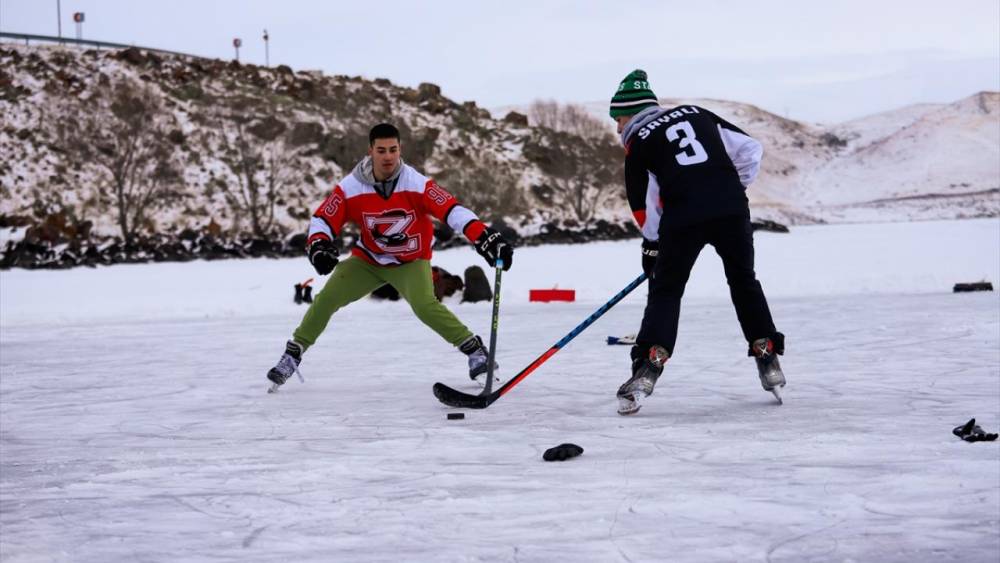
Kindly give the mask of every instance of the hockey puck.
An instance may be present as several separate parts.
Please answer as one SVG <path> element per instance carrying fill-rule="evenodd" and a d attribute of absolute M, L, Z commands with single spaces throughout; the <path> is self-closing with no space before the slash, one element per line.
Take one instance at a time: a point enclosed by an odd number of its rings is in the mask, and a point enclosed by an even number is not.
<path fill-rule="evenodd" d="M 448 413 L 447 415 L 447 419 L 450 420 L 455 420 L 464 419 L 466 414 L 459 412 L 455 413 Z"/>

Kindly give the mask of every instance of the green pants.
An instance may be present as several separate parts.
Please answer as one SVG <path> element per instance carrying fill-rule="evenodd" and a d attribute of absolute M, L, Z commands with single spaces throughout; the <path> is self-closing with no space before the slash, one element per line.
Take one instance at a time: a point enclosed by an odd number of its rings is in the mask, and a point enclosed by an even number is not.
<path fill-rule="evenodd" d="M 307 348 L 313 345 L 326 327 L 332 315 L 341 308 L 368 295 L 374 290 L 386 283 L 392 285 L 408 303 L 417 317 L 449 343 L 456 346 L 472 335 L 471 331 L 435 298 L 430 263 L 426 260 L 419 260 L 398 266 L 376 266 L 356 257 L 350 257 L 337 265 L 323 288 L 316 296 L 293 335 L 293 339 Z"/>

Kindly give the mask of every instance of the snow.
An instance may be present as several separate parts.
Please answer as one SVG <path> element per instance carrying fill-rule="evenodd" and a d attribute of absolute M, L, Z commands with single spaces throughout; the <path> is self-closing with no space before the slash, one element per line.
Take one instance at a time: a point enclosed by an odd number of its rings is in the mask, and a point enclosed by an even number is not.
<path fill-rule="evenodd" d="M 757 268 L 780 329 L 787 334 L 785 406 L 761 390 L 732 311 L 718 259 L 706 248 L 688 284 L 677 351 L 655 393 L 633 418 L 615 415 L 614 391 L 627 375 L 627 348 L 604 345 L 605 336 L 634 333 L 642 313 L 644 288 L 640 288 L 489 408 L 453 422 L 429 391 L 436 380 L 470 392 L 462 358 L 416 320 L 405 304 L 363 300 L 339 312 L 301 366 L 307 383 L 291 382 L 277 395 L 266 395 L 264 375 L 306 309 L 291 303 L 292 284 L 313 276 L 305 259 L 199 262 L 49 271 L 0 271 L 0 558 L 6 561 L 666 561 L 997 561 L 1000 553 L 1000 443 L 964 443 L 950 433 L 973 416 L 988 432 L 1000 428 L 1000 304 L 995 293 L 952 294 L 954 282 L 1000 281 L 1000 220 L 983 220 L 799 227 L 788 234 L 757 233 Z M 638 241 L 519 249 L 503 283 L 498 353 L 502 377 L 511 377 L 638 275 Z M 448 303 L 478 333 L 488 335 L 491 303 L 463 304 Z M 554 286 L 577 289 L 576 304 L 528 303 L 527 289 Z M 482 260 L 468 248 L 436 253 L 434 263 L 458 274 Z M 564 441 L 580 444 L 586 453 L 565 463 L 543 463 L 541 452 Z"/>

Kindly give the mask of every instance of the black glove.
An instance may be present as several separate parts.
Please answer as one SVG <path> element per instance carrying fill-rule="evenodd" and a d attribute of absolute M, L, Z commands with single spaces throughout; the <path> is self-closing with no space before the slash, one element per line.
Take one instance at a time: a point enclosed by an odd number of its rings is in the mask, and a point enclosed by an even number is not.
<path fill-rule="evenodd" d="M 484 257 L 491 267 L 495 267 L 498 258 L 503 261 L 503 271 L 509 270 L 512 264 L 513 248 L 504 238 L 499 232 L 487 226 L 474 243 L 477 252 Z"/>
<path fill-rule="evenodd" d="M 339 251 L 332 241 L 325 239 L 318 239 L 311 244 L 308 249 L 309 260 L 319 275 L 327 275 L 331 273 L 339 261 Z"/>
<path fill-rule="evenodd" d="M 969 422 L 962 426 L 956 427 L 953 431 L 954 434 L 963 440 L 968 442 L 989 441 L 994 441 L 998 438 L 998 434 L 985 432 L 980 426 L 975 424 L 975 420 L 973 417 Z"/>
<path fill-rule="evenodd" d="M 578 456 L 584 452 L 583 448 L 577 445 L 569 443 L 565 443 L 549 449 L 544 452 L 543 457 L 544 461 L 563 461 Z"/>
<path fill-rule="evenodd" d="M 651 241 L 644 238 L 642 244 L 642 268 L 648 278 L 652 278 L 654 273 L 655 266 L 658 256 L 659 245 L 657 241 Z"/>

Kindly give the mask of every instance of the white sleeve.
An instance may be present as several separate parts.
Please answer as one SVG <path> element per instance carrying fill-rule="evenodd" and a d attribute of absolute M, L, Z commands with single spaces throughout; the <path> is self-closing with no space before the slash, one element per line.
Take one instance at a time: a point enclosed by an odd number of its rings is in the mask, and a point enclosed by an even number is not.
<path fill-rule="evenodd" d="M 763 147 L 759 142 L 744 133 L 724 127 L 720 124 L 719 129 L 725 148 L 739 175 L 741 183 L 746 187 L 750 186 L 758 175 L 763 154 Z"/>
<path fill-rule="evenodd" d="M 455 204 L 447 213 L 446 218 L 446 222 L 451 229 L 457 233 L 463 234 L 466 226 L 471 222 L 478 219 L 477 215 L 467 208 L 461 205 Z"/>
<path fill-rule="evenodd" d="M 316 234 L 323 234 L 330 240 L 335 240 L 336 238 L 328 224 L 321 218 L 313 216 L 310 221 L 309 229 L 307 239 L 311 241 Z"/>

